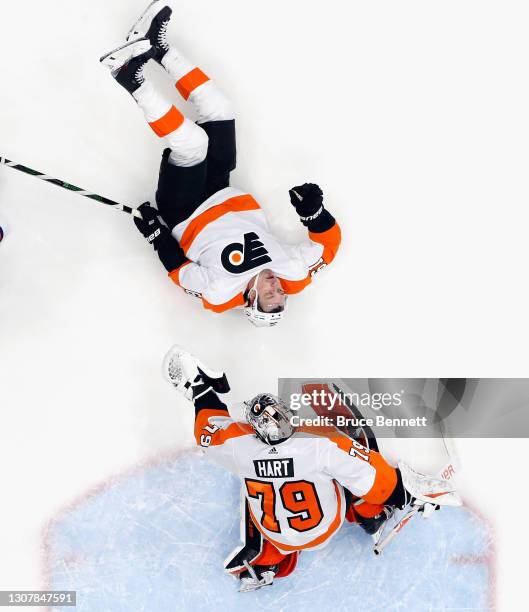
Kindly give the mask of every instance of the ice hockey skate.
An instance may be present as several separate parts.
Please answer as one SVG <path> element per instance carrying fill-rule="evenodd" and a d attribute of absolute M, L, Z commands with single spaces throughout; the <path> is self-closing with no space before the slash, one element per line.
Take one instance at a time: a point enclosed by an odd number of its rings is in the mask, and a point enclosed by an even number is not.
<path fill-rule="evenodd" d="M 252 592 L 266 586 L 272 586 L 275 574 L 272 570 L 260 571 L 247 564 L 247 572 L 240 579 L 240 583 L 239 592 Z"/>
<path fill-rule="evenodd" d="M 141 39 L 148 39 L 156 52 L 155 59 L 160 61 L 168 50 L 169 46 L 166 35 L 167 29 L 172 12 L 171 8 L 165 4 L 164 0 L 156 0 L 149 5 L 145 11 L 127 34 L 126 40 L 132 42 Z"/>
<path fill-rule="evenodd" d="M 155 56 L 155 51 L 148 39 L 142 39 L 124 45 L 113 50 L 101 57 L 100 62 L 110 69 L 112 75 L 120 85 L 121 85 L 131 94 L 135 92 L 144 82 L 143 70 L 146 63 Z"/>

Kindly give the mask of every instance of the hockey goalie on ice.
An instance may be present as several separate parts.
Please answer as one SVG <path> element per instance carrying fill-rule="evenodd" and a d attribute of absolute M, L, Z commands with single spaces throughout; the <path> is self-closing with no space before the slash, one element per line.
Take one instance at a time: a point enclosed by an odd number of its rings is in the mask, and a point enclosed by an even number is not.
<path fill-rule="evenodd" d="M 294 571 L 300 552 L 316 551 L 328 545 L 346 521 L 355 524 L 373 536 L 375 552 L 381 552 L 407 521 L 417 513 L 426 518 L 442 506 L 460 506 L 461 500 L 448 482 L 417 473 L 404 463 L 392 466 L 376 451 L 337 430 L 319 434 L 292 426 L 293 411 L 279 398 L 269 393 L 261 393 L 244 404 L 245 422 L 235 421 L 218 395 L 230 391 L 225 374 L 210 370 L 189 353 L 175 345 L 165 357 L 163 369 L 167 378 L 195 407 L 195 440 L 210 459 L 234 473 L 241 481 L 241 545 L 237 546 L 225 562 L 225 570 L 240 580 L 240 592 L 253 591 L 272 584 L 275 579 L 286 577 Z"/>
<path fill-rule="evenodd" d="M 270 230 L 262 208 L 251 195 L 230 186 L 230 174 L 236 167 L 235 115 L 231 102 L 205 73 L 187 60 L 177 48 L 169 44 L 166 33 L 172 11 L 163 1 L 155 0 L 129 33 L 126 44 L 104 55 L 101 60 L 121 86 L 129 92 L 142 110 L 148 123 L 157 136 L 164 138 L 168 145 L 163 155 L 156 198 L 157 209 L 145 202 L 138 209 L 142 217 L 134 219 L 137 228 L 154 248 L 172 280 L 188 293 L 200 298 L 205 308 L 219 313 L 236 308 L 243 308 L 248 319 L 257 327 L 269 327 L 277 324 L 284 317 L 287 295 L 299 293 L 310 284 L 314 274 L 332 262 L 341 242 L 340 228 L 323 203 L 323 193 L 317 184 L 307 183 L 290 189 L 290 200 L 308 233 L 308 240 L 296 245 L 287 244 L 277 239 Z M 154 85 L 144 74 L 144 68 L 152 59 L 167 71 L 181 96 L 193 106 L 197 116 L 196 123 L 187 118 L 158 92 Z"/>

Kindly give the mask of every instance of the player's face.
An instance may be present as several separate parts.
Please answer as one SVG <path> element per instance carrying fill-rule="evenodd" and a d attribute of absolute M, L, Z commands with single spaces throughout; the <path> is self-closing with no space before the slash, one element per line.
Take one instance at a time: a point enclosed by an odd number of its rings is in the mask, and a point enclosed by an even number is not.
<path fill-rule="evenodd" d="M 259 303 L 262 310 L 266 312 L 270 312 L 275 310 L 280 307 L 284 308 L 286 299 L 285 294 L 277 277 L 271 270 L 263 270 L 259 276 L 257 284 L 257 289 L 259 297 Z"/>

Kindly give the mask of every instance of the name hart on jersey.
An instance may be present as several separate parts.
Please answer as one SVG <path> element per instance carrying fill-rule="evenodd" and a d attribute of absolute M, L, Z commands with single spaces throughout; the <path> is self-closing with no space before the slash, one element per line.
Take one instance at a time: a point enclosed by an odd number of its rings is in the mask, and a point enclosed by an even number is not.
<path fill-rule="evenodd" d="M 294 464 L 292 458 L 288 458 L 284 459 L 269 459 L 255 460 L 253 461 L 255 469 L 256 476 L 260 477 L 275 478 L 288 478 L 294 476 Z"/>

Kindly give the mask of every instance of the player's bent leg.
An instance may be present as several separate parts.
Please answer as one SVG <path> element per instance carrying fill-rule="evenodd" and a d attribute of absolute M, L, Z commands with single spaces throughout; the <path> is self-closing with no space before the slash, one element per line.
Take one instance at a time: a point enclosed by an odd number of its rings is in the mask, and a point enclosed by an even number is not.
<path fill-rule="evenodd" d="M 207 153 L 207 184 L 203 199 L 230 185 L 230 172 L 236 167 L 236 151 L 234 110 L 230 101 L 207 75 L 192 63 L 177 49 L 169 45 L 167 38 L 167 29 L 172 11 L 163 0 L 156 0 L 150 4 L 131 29 L 127 37 L 128 41 L 139 41 L 147 39 L 154 50 L 154 59 L 161 64 L 175 81 L 177 89 L 183 97 L 194 105 L 198 116 L 197 123 L 202 127 L 209 138 L 209 147 Z M 192 202 L 201 195 L 193 193 L 183 193 L 184 197 L 178 197 L 173 207 L 165 205 L 171 200 L 164 197 L 166 185 L 184 186 L 180 189 L 186 192 L 189 176 L 182 177 L 179 171 L 170 172 L 162 161 L 161 175 L 166 175 L 160 185 L 158 199 L 158 208 L 168 208 L 167 214 L 172 218 L 172 226 L 187 218 L 201 202 Z M 169 161 L 177 166 L 186 166 L 176 153 L 171 153 Z M 201 174 L 201 169 L 194 174 Z"/>
<path fill-rule="evenodd" d="M 210 121 L 232 120 L 235 118 L 233 105 L 229 99 L 207 75 L 199 68 L 190 62 L 175 47 L 170 47 L 161 61 L 162 65 L 176 82 L 176 87 L 182 97 L 193 105 L 197 113 L 197 124 L 203 124 Z"/>
<path fill-rule="evenodd" d="M 208 136 L 203 129 L 188 119 L 175 107 L 161 96 L 149 81 L 144 81 L 140 88 L 134 92 L 133 96 L 144 113 L 147 121 L 155 133 L 161 138 L 165 138 L 171 150 L 169 161 L 175 165 L 183 167 L 190 167 L 199 164 L 206 158 L 208 147 Z"/>
<path fill-rule="evenodd" d="M 207 133 L 198 125 L 188 119 L 166 99 L 158 93 L 150 82 L 146 80 L 133 94 L 138 104 L 142 109 L 150 126 L 157 135 L 165 140 L 168 146 L 162 158 L 156 201 L 161 215 L 168 227 L 172 228 L 182 221 L 188 218 L 207 197 L 207 157 L 209 141 Z"/>
<path fill-rule="evenodd" d="M 207 196 L 207 167 L 208 137 L 205 131 L 187 118 L 156 91 L 150 82 L 146 81 L 133 95 L 144 112 L 147 120 L 154 132 L 166 141 L 169 146 L 163 153 L 161 165 L 156 200 L 159 212 L 167 225 L 171 229 L 191 215 Z"/>
<path fill-rule="evenodd" d="M 207 197 L 230 185 L 230 175 L 236 166 L 236 145 L 235 120 L 223 120 L 203 123 L 201 126 L 208 136 L 209 140 L 209 144 L 207 156 Z"/>
<path fill-rule="evenodd" d="M 170 162 L 183 167 L 189 167 L 199 164 L 206 158 L 208 147 L 208 138 L 205 131 L 187 118 L 175 107 L 156 91 L 152 83 L 145 79 L 143 72 L 146 65 L 155 55 L 155 49 L 146 40 L 140 40 L 128 44 L 103 56 L 100 61 L 109 68 L 116 81 L 130 93 L 143 111 L 148 124 L 158 136 L 166 138 L 171 150 Z"/>
<path fill-rule="evenodd" d="M 211 121 L 234 120 L 234 112 L 230 101 L 218 88 L 201 69 L 194 65 L 177 49 L 169 45 L 167 38 L 167 29 L 172 11 L 163 0 L 154 0 L 143 13 L 128 33 L 127 38 L 129 42 L 147 39 L 155 51 L 154 57 L 167 71 L 176 82 L 176 88 L 184 98 L 192 103 L 197 111 L 199 124 Z"/>

